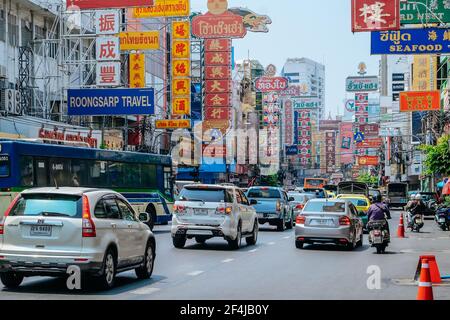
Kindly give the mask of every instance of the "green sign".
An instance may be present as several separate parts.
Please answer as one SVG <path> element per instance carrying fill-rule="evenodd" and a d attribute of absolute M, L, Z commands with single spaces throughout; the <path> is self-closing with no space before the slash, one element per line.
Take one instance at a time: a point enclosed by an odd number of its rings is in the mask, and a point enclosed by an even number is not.
<path fill-rule="evenodd" d="M 400 5 L 401 24 L 411 24 L 434 23 L 450 23 L 450 2 L 447 0 L 411 0 L 407 3 L 401 2 Z"/>
<path fill-rule="evenodd" d="M 299 98 L 293 100 L 293 105 L 294 109 L 316 109 L 320 107 L 320 99 L 316 98 Z"/>

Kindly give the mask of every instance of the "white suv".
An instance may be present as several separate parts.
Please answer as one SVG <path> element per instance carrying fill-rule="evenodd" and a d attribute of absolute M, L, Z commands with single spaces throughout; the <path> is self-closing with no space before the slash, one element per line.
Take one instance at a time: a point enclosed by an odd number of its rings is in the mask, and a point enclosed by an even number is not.
<path fill-rule="evenodd" d="M 178 249 L 184 247 L 186 240 L 194 238 L 199 243 L 203 243 L 207 240 L 214 237 L 221 237 L 227 240 L 232 249 L 238 249 L 241 244 L 241 240 L 244 236 L 248 245 L 252 245 L 256 244 L 258 233 L 258 222 L 256 212 L 242 190 L 234 186 L 193 184 L 185 186 L 181 191 L 177 200 L 174 205 L 172 224 L 171 232 L 174 246 Z"/>
<path fill-rule="evenodd" d="M 113 191 L 107 190 L 80 188 L 37 188 L 22 192 L 11 204 L 0 221 L 0 278 L 5 287 L 18 287 L 26 276 L 66 276 L 67 269 L 71 266 L 78 266 L 84 275 L 93 276 L 104 289 L 113 287 L 116 273 L 135 269 L 137 277 L 143 279 L 150 278 L 153 270 L 156 246 L 154 236 L 145 222 L 149 219 L 148 214 L 144 213 L 139 214 L 140 222 L 132 208 L 123 196 Z"/>

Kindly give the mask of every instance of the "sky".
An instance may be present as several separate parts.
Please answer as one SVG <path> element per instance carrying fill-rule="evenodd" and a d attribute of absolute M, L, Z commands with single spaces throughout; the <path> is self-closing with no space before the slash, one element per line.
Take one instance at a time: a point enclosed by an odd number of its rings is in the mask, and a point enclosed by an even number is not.
<path fill-rule="evenodd" d="M 271 63 L 276 65 L 280 73 L 287 58 L 297 58 L 306 57 L 325 65 L 326 71 L 326 116 L 330 111 L 333 116 L 344 112 L 345 87 L 345 77 L 357 75 L 359 62 L 366 62 L 368 75 L 378 75 L 379 56 L 370 56 L 370 33 L 351 33 L 351 0 L 229 0 L 229 7 L 245 7 L 259 14 L 266 14 L 273 20 L 268 34 L 248 32 L 246 38 L 233 40 L 236 60 L 247 59 L 257 59 L 265 66 Z M 191 0 L 192 12 L 206 12 L 207 0 Z"/>

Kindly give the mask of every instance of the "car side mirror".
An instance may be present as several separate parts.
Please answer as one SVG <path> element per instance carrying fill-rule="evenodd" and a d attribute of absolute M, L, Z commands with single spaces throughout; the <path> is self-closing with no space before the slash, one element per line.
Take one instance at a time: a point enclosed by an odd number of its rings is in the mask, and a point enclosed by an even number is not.
<path fill-rule="evenodd" d="M 296 200 L 292 197 L 289 197 L 288 200 L 290 202 L 292 202 Z"/>
<path fill-rule="evenodd" d="M 139 221 L 144 222 L 142 223 L 146 223 L 150 221 L 150 217 L 148 213 L 147 212 L 143 212 L 139 214 Z"/>
<path fill-rule="evenodd" d="M 258 204 L 257 200 L 253 199 L 250 200 L 250 205 L 257 205 Z"/>

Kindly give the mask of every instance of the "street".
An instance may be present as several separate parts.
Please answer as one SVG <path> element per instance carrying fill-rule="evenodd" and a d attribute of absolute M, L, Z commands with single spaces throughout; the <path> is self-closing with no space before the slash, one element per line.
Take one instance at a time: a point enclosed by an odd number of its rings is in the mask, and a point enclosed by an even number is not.
<path fill-rule="evenodd" d="M 448 245 L 450 233 L 441 231 L 433 220 L 426 220 L 425 226 L 420 234 L 413 234 L 408 231 L 405 239 L 397 239 L 396 232 L 400 211 L 395 211 L 390 222 L 392 241 L 385 255 L 377 255 L 374 248 L 368 247 L 366 234 L 363 246 L 351 252 L 331 245 L 308 245 L 302 250 L 294 248 L 294 231 L 276 232 L 272 227 L 262 226 L 256 246 L 246 246 L 245 241 L 240 250 L 235 251 L 229 250 L 226 242 L 221 239 L 211 239 L 204 245 L 197 244 L 193 241 L 188 241 L 185 248 L 181 250 L 173 248 L 170 233 L 170 226 L 157 226 L 154 231 L 157 242 L 157 252 L 155 268 L 152 278 L 147 281 L 136 280 L 134 272 L 119 274 L 115 288 L 106 292 L 99 292 L 94 289 L 83 289 L 79 291 L 69 291 L 62 279 L 42 278 L 27 278 L 19 288 L 14 290 L 7 290 L 0 286 L 0 299 L 71 299 L 172 300 L 196 300 L 231 299 L 235 300 L 248 299 L 253 300 L 332 299 L 351 299 L 414 300 L 417 293 L 417 286 L 412 282 L 420 255 L 425 254 L 435 255 L 442 275 L 450 274 L 450 249 Z M 379 266 L 381 270 L 381 290 L 368 290 L 367 283 L 369 266 Z M 434 298 L 438 300 L 450 299 L 450 283 L 444 283 L 440 286 L 433 286 Z"/>

